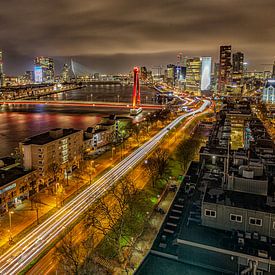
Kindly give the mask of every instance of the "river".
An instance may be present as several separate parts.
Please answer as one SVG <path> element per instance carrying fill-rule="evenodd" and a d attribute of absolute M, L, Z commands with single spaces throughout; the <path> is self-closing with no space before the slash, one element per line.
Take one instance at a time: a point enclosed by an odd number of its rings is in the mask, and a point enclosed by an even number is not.
<path fill-rule="evenodd" d="M 9 155 L 18 145 L 18 143 L 26 138 L 49 130 L 50 129 L 59 127 L 64 128 L 73 128 L 86 130 L 86 128 L 94 125 L 100 121 L 102 117 L 114 113 L 120 115 L 129 115 L 126 109 L 103 108 L 97 109 L 86 107 L 79 107 L 39 105 L 8 105 L 10 106 L 0 107 L 0 157 Z M 48 96 L 40 99 L 59 100 L 99 101 L 131 102 L 132 87 L 108 86 L 100 87 L 86 87 L 81 89 L 70 91 Z M 154 103 L 155 92 L 144 87 L 141 88 L 141 102 L 146 103 Z"/>

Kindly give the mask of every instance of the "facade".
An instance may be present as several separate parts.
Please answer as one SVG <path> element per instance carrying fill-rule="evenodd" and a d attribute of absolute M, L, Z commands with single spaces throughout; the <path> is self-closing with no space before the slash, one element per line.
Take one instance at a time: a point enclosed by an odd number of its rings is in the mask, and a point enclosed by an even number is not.
<path fill-rule="evenodd" d="M 201 61 L 200 57 L 195 57 L 193 58 L 189 58 L 186 60 L 187 64 L 186 75 L 186 90 L 197 95 L 200 95 L 201 74 Z"/>
<path fill-rule="evenodd" d="M 264 88 L 263 91 L 262 101 L 267 104 L 275 104 L 275 79 L 269 79 L 271 80 L 267 80 Z"/>
<path fill-rule="evenodd" d="M 220 66 L 219 77 L 219 93 L 222 93 L 226 87 L 226 85 L 230 84 L 231 76 L 231 45 L 226 45 L 228 46 L 220 46 L 220 58 L 219 62 Z"/>
<path fill-rule="evenodd" d="M 211 57 L 201 57 L 201 80 L 200 89 L 202 92 L 205 91 L 209 91 L 211 88 L 211 73 L 212 61 Z"/>
<path fill-rule="evenodd" d="M 244 66 L 244 54 L 240 52 L 238 52 L 233 54 L 232 63 L 232 84 L 235 85 L 239 86 L 243 85 Z"/>
<path fill-rule="evenodd" d="M 0 213 L 7 212 L 10 208 L 15 207 L 21 203 L 25 199 L 29 199 L 30 196 L 38 191 L 38 188 L 36 184 L 36 172 L 32 170 L 27 171 L 21 167 L 19 163 L 16 163 L 14 159 L 8 157 L 0 159 Z"/>
<path fill-rule="evenodd" d="M 196 95 L 200 95 L 202 91 L 207 91 L 211 89 L 211 72 L 212 62 L 211 57 L 192 57 L 194 58 L 189 58 L 186 60 L 187 64 L 186 73 L 186 89 L 187 91 L 195 94 Z"/>
<path fill-rule="evenodd" d="M 0 52 L 0 87 L 4 86 L 4 79 L 3 64 L 3 55 L 1 49 Z"/>
<path fill-rule="evenodd" d="M 52 180 L 53 164 L 61 170 L 70 170 L 74 166 L 78 166 L 79 163 L 82 157 L 83 143 L 83 130 L 67 129 L 63 129 L 57 128 L 49 131 L 36 136 L 31 137 L 20 143 L 20 149 L 22 157 L 23 163 L 24 168 L 28 170 L 34 169 L 38 171 L 38 175 L 40 178 Z"/>
<path fill-rule="evenodd" d="M 70 72 L 68 64 L 64 64 L 63 67 L 61 75 L 61 81 L 64 82 L 69 82 L 70 80 Z"/>
<path fill-rule="evenodd" d="M 34 61 L 34 66 L 35 82 L 38 83 L 53 83 L 54 81 L 54 63 L 52 58 L 46 57 L 36 57 Z"/>

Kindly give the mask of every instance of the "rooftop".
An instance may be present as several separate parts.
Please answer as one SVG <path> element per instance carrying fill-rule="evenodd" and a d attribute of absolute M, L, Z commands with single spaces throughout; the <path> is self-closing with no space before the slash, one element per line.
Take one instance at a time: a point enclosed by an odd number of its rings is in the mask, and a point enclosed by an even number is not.
<path fill-rule="evenodd" d="M 37 145 L 43 145 L 58 139 L 63 138 L 67 136 L 81 131 L 82 130 L 78 130 L 71 128 L 67 129 L 63 129 L 57 128 L 49 131 L 26 139 L 22 144 L 24 145 L 28 145 L 32 144 Z M 51 135 L 52 130 L 54 132 L 61 131 L 62 129 L 62 133 L 57 137 L 56 138 Z"/>
<path fill-rule="evenodd" d="M 30 171 L 26 171 L 21 167 L 20 167 L 18 163 L 15 163 L 15 160 L 9 157 L 4 157 L 6 158 L 1 158 L 4 164 L 4 166 L 0 168 L 0 188 L 14 181 L 19 178 L 24 176 L 30 173 Z"/>

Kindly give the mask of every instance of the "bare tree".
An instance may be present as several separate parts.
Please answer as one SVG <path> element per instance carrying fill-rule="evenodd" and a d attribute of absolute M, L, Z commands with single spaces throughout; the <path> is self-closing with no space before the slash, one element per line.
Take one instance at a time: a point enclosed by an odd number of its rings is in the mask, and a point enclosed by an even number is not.
<path fill-rule="evenodd" d="M 114 252 L 120 261 L 124 261 L 125 257 L 124 253 L 125 249 L 133 245 L 135 236 L 140 232 L 141 232 L 144 226 L 143 211 L 145 209 L 147 202 L 143 192 L 138 189 L 133 181 L 128 178 L 121 179 L 117 185 L 111 188 L 109 193 L 104 197 L 99 199 L 93 208 L 87 214 L 85 223 L 87 227 L 97 231 L 105 237 L 108 245 Z"/>
<path fill-rule="evenodd" d="M 94 254 L 94 250 L 95 246 L 94 245 L 93 236 L 88 235 L 84 229 L 81 229 L 80 232 L 73 229 L 72 231 L 68 232 L 64 238 L 56 245 L 54 256 L 55 260 L 59 263 L 60 267 L 68 274 L 98 274 L 99 269 L 97 265 L 93 261 Z M 83 236 L 89 236 L 84 240 L 82 240 Z M 104 274 L 104 272 L 100 272 L 100 274 Z"/>
<path fill-rule="evenodd" d="M 145 161 L 144 166 L 151 179 L 154 188 L 158 180 L 164 178 L 168 169 L 168 163 L 169 155 L 168 151 L 164 149 L 158 148 L 152 156 Z"/>
<path fill-rule="evenodd" d="M 180 162 L 182 170 L 184 171 L 187 169 L 188 165 L 193 158 L 196 151 L 200 145 L 200 139 L 196 137 L 192 137 L 194 138 L 188 138 L 181 141 L 177 147 L 176 155 L 179 162 Z"/>

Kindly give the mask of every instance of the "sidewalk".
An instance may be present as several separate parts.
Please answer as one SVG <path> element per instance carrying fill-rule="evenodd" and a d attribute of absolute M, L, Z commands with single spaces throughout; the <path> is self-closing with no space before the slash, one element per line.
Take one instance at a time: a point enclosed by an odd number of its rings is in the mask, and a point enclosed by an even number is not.
<path fill-rule="evenodd" d="M 56 211 L 57 211 L 60 206 L 61 201 L 65 201 L 76 194 L 79 191 L 91 182 L 107 169 L 113 166 L 121 160 L 121 150 L 118 146 L 112 160 L 111 151 L 107 151 L 93 160 L 85 160 L 83 166 L 87 168 L 76 170 L 68 180 L 69 185 L 67 186 L 66 178 L 62 183 L 64 188 L 63 197 L 58 199 L 56 195 L 44 190 L 36 194 L 36 201 L 38 202 L 32 205 L 30 200 L 26 200 L 20 205 L 10 211 L 11 214 L 7 213 L 0 216 L 0 256 L 10 246 L 9 241 L 11 237 L 14 243 L 24 236 L 27 232 L 43 221 Z M 127 143 L 127 149 L 123 149 L 123 159 L 139 146 L 133 142 L 131 144 Z M 140 140 L 140 145 L 150 138 L 146 135 L 146 139 Z M 151 137 L 160 129 L 154 129 L 150 136 Z M 93 174 L 91 169 L 92 161 L 94 169 Z M 37 214 L 38 216 L 38 222 L 37 219 Z"/>

